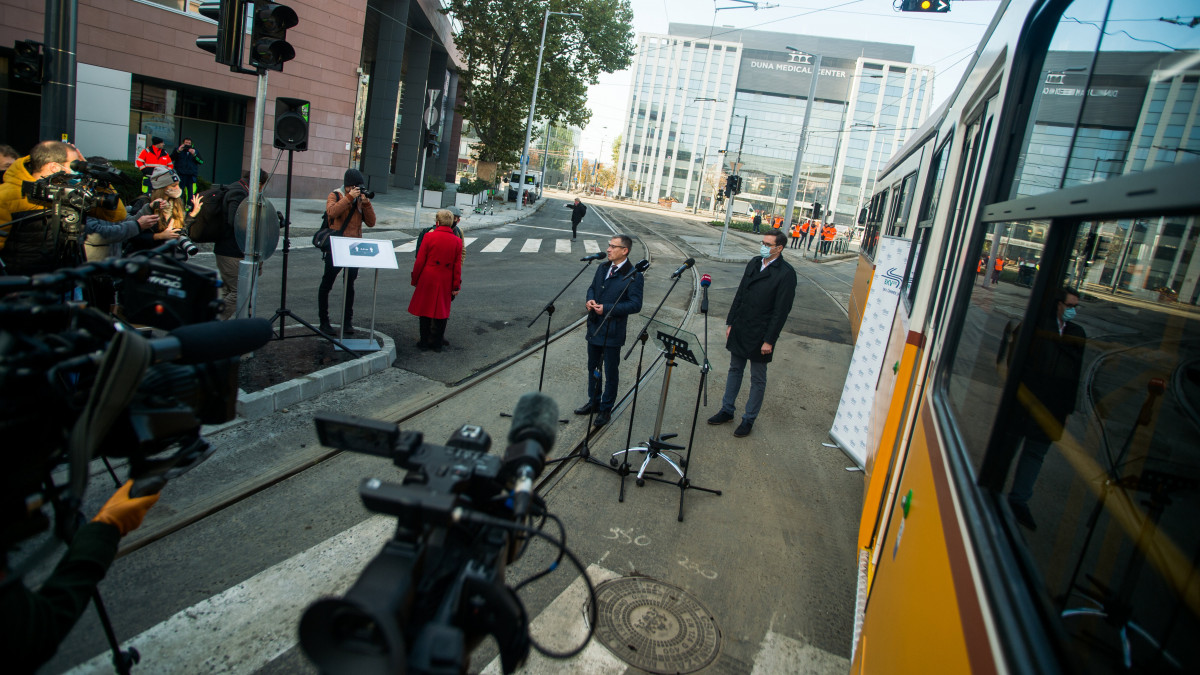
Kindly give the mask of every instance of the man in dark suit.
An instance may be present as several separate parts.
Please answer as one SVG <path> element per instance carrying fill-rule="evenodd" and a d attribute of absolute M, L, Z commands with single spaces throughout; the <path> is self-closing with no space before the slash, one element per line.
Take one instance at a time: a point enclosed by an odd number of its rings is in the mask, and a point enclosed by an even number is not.
<path fill-rule="evenodd" d="M 577 230 L 579 225 L 586 213 L 587 207 L 581 203 L 580 198 L 575 198 L 573 204 L 567 204 L 566 208 L 572 209 L 571 224 L 572 222 L 572 239 L 574 240 L 577 235 Z"/>
<path fill-rule="evenodd" d="M 751 384 L 742 421 L 733 434 L 741 438 L 750 434 L 765 394 L 767 364 L 772 360 L 775 345 L 793 304 L 797 283 L 795 270 L 781 258 L 788 237 L 778 228 L 762 234 L 760 254 L 748 263 L 731 306 L 726 323 L 727 348 L 731 354 L 726 386 L 721 410 L 707 420 L 710 425 L 724 424 L 734 419 L 735 406 L 747 360 L 751 368 Z"/>
<path fill-rule="evenodd" d="M 1031 530 L 1037 529 L 1028 503 L 1033 494 L 1033 487 L 1050 446 L 1061 439 L 1067 418 L 1074 410 L 1083 367 L 1086 334 L 1083 328 L 1073 322 L 1080 302 L 1078 290 L 1060 287 L 1056 293 L 1056 311 L 1040 323 L 1030 346 L 1022 380 L 1038 406 L 1043 407 L 1052 419 L 1043 418 L 1039 424 L 1031 409 L 1026 419 L 1023 447 L 1014 474 L 1008 502 L 1015 518 L 1021 525 Z"/>
<path fill-rule="evenodd" d="M 620 348 L 625 343 L 627 316 L 641 311 L 644 279 L 627 258 L 633 241 L 629 236 L 621 234 L 612 237 L 607 250 L 608 261 L 598 267 L 592 283 L 587 290 L 585 306 L 588 312 L 587 332 L 588 364 L 588 402 L 574 411 L 578 415 L 597 413 L 594 423 L 598 428 L 609 422 L 617 391 Z M 603 378 L 599 373 L 603 361 Z M 600 388 L 603 380 L 603 394 Z"/>

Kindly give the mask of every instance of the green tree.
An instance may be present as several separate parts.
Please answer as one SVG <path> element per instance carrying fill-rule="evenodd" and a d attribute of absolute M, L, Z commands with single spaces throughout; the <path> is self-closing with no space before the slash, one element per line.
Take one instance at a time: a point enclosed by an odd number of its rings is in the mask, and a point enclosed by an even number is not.
<path fill-rule="evenodd" d="M 582 18 L 552 16 L 547 30 L 535 117 L 535 128 L 549 118 L 565 126 L 585 127 L 591 115 L 585 105 L 588 85 L 597 83 L 599 74 L 626 69 L 631 63 L 633 51 L 632 11 L 629 0 L 451 0 L 443 11 L 463 26 L 454 41 L 468 67 L 459 80 L 464 93 L 460 112 L 476 131 L 481 142 L 472 146 L 481 162 L 513 163 L 519 161 L 533 86 L 545 10 L 582 13 Z"/>
<path fill-rule="evenodd" d="M 619 158 L 622 142 L 622 135 L 619 134 L 614 140 L 612 146 L 612 160 L 614 164 L 619 163 Z"/>

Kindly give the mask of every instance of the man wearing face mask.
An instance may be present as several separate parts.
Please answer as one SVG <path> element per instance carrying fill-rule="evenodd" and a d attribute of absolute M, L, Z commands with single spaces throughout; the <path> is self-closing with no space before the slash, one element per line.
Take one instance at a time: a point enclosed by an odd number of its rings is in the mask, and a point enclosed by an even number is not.
<path fill-rule="evenodd" d="M 750 362 L 751 384 L 742 421 L 733 433 L 737 437 L 744 437 L 750 434 L 765 395 L 767 365 L 772 360 L 775 345 L 791 310 L 797 285 L 797 277 L 793 268 L 781 258 L 788 238 L 780 229 L 773 229 L 761 235 L 760 254 L 748 263 L 732 303 L 726 322 L 727 349 L 730 353 L 730 364 L 721 410 L 707 420 L 709 424 L 718 425 L 732 421 L 736 410 L 735 404 L 740 388 L 746 363 Z"/>
<path fill-rule="evenodd" d="M 4 174 L 4 182 L 0 187 L 0 260 L 7 275 L 27 275 L 50 272 L 60 267 L 58 232 L 53 231 L 53 224 L 44 205 L 31 202 L 21 195 L 24 182 L 36 181 L 60 173 L 74 174 L 69 162 L 83 158 L 72 145 L 56 141 L 44 141 L 34 146 L 29 155 L 14 162 Z M 126 209 L 119 200 L 115 209 L 92 208 L 87 214 L 105 221 L 118 222 L 126 218 Z M 82 258 L 82 227 L 77 248 Z"/>
<path fill-rule="evenodd" d="M 1080 302 L 1079 291 L 1063 287 L 1055 293 L 1055 310 L 1040 323 L 1030 346 L 1022 381 L 1038 406 L 1043 407 L 1053 420 L 1037 420 L 1031 410 L 1027 411 L 1023 445 L 1008 496 L 1009 505 L 1017 522 L 1031 530 L 1037 529 L 1029 504 L 1035 483 L 1050 446 L 1061 439 L 1067 418 L 1074 410 L 1082 372 L 1086 338 L 1085 330 L 1074 322 Z"/>

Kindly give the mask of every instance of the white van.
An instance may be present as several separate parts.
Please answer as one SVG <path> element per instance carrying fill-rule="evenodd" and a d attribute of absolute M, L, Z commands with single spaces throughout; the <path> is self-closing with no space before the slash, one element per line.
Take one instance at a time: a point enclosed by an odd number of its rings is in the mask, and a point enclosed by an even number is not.
<path fill-rule="evenodd" d="M 527 171 L 525 178 L 525 191 L 531 194 L 533 199 L 539 199 L 542 195 L 542 175 L 540 171 Z M 520 171 L 512 171 L 508 178 L 507 200 L 515 202 L 517 199 L 517 189 L 520 182 Z"/>

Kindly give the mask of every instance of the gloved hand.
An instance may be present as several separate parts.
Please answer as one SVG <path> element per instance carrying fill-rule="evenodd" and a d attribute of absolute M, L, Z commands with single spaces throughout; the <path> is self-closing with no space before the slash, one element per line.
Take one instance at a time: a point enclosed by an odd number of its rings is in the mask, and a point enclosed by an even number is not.
<path fill-rule="evenodd" d="M 132 499 L 129 494 L 133 481 L 129 480 L 112 495 L 94 518 L 92 522 L 106 523 L 115 526 L 123 536 L 136 529 L 140 526 L 148 510 L 158 501 L 160 493 Z"/>

